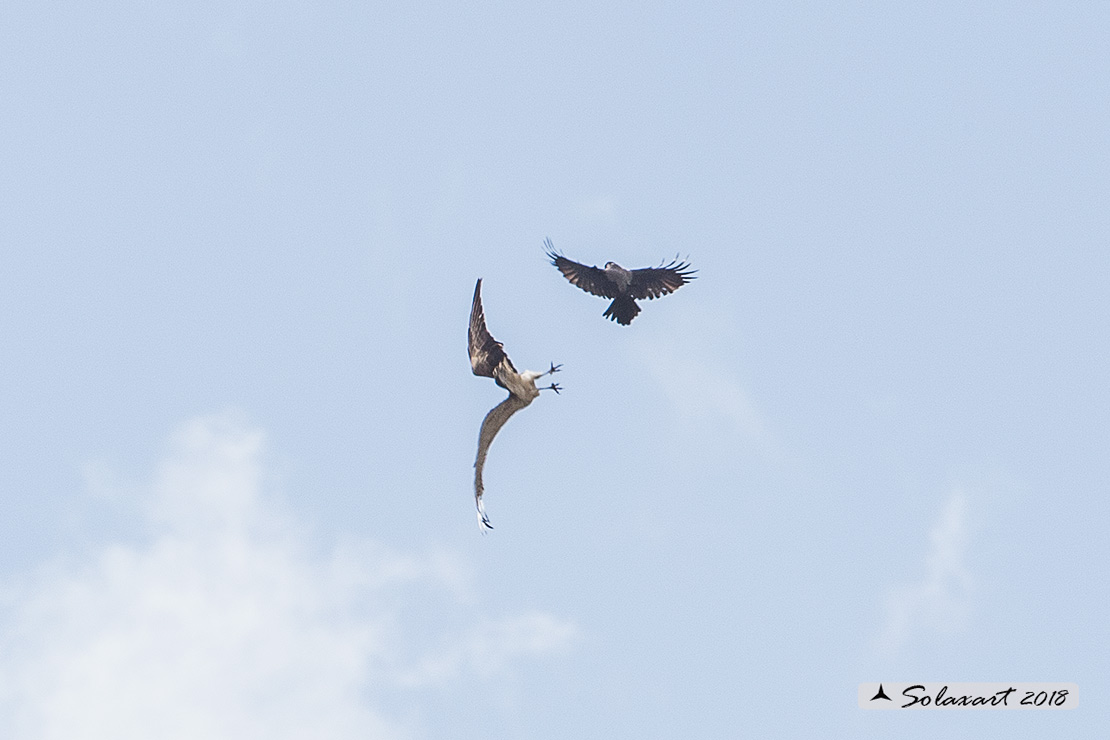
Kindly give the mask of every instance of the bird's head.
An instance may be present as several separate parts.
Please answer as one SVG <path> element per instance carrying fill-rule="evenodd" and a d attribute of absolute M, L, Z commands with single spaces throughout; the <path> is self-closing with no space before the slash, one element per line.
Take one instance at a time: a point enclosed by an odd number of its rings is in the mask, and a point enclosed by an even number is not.
<path fill-rule="evenodd" d="M 614 262 L 611 261 L 606 263 L 604 270 L 605 276 L 617 286 L 618 291 L 622 292 L 626 291 L 632 279 L 632 273 Z"/>

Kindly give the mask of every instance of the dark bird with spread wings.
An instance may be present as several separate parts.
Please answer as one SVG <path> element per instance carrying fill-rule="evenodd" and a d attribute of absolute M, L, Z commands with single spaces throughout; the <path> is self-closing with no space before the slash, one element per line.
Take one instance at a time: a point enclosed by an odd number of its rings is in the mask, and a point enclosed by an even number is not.
<path fill-rule="evenodd" d="M 555 250 L 551 240 L 546 239 L 547 255 L 570 283 L 593 295 L 613 299 L 603 315 L 622 325 L 628 325 L 641 310 L 635 301 L 641 299 L 653 299 L 673 292 L 696 277 L 696 270 L 690 270 L 690 264 L 676 260 L 659 267 L 628 270 L 613 262 L 607 262 L 603 268 L 585 266 L 563 256 Z"/>
<path fill-rule="evenodd" d="M 472 370 L 475 375 L 493 378 L 497 385 L 509 391 L 509 396 L 487 414 L 481 426 L 475 466 L 475 498 L 480 525 L 489 529 L 493 529 L 485 512 L 482 498 L 484 489 L 482 475 L 488 449 L 497 433 L 512 415 L 529 404 L 540 395 L 540 390 L 550 389 L 559 394 L 560 388 L 555 382 L 538 390 L 534 382 L 539 378 L 559 371 L 561 366 L 553 363 L 548 371 L 542 372 L 527 370 L 519 374 L 503 349 L 503 345 L 492 337 L 486 326 L 480 292 L 482 280 L 478 279 L 474 292 L 468 332 L 469 352 Z"/>

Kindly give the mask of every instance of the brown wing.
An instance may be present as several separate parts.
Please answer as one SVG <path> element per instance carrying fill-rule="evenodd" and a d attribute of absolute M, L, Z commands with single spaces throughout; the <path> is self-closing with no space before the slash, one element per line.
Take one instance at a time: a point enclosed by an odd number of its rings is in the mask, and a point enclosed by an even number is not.
<path fill-rule="evenodd" d="M 481 425 L 477 455 L 474 465 L 475 471 L 474 486 L 476 504 L 481 523 L 485 527 L 493 529 L 485 513 L 482 499 L 484 488 L 482 475 L 487 454 L 490 446 L 495 436 L 513 414 L 531 403 L 531 399 L 522 399 L 510 393 L 509 397 L 488 412 Z"/>
<path fill-rule="evenodd" d="M 696 270 L 690 270 L 690 264 L 683 262 L 679 262 L 675 259 L 668 264 L 655 268 L 646 268 L 633 270 L 629 291 L 630 296 L 636 299 L 653 299 L 673 292 L 696 277 Z"/>
<path fill-rule="evenodd" d="M 503 345 L 492 337 L 486 326 L 480 293 L 482 279 L 478 278 L 473 298 L 468 335 L 468 348 L 473 373 L 480 376 L 495 377 L 494 370 L 504 361 L 513 372 L 517 372 L 503 349 Z"/>
<path fill-rule="evenodd" d="M 553 263 L 568 280 L 572 284 L 594 295 L 609 298 L 615 298 L 618 294 L 616 285 L 609 279 L 603 270 L 595 266 L 588 267 L 568 259 L 556 252 L 551 241 L 547 239 L 545 243 L 547 247 L 546 253 Z"/>

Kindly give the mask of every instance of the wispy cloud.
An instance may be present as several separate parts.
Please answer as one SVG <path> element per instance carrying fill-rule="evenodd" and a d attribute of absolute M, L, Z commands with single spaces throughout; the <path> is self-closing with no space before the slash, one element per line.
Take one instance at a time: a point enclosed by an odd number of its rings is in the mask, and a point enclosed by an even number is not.
<path fill-rule="evenodd" d="M 522 656 L 561 651 L 573 640 L 576 630 L 572 624 L 545 613 L 533 611 L 519 616 L 495 620 L 487 620 L 477 625 L 458 638 L 452 639 L 445 648 L 429 655 L 401 676 L 400 680 L 405 686 L 420 686 L 451 679 L 465 672 L 486 676 L 508 670 L 512 662 Z"/>
<path fill-rule="evenodd" d="M 972 576 L 965 562 L 968 534 L 968 519 L 966 496 L 957 488 L 950 495 L 938 519 L 930 530 L 930 547 L 925 562 L 925 573 L 919 581 L 893 591 L 888 598 L 885 628 L 878 641 L 879 650 L 886 654 L 893 654 L 914 637 L 930 633 L 950 633 L 959 629 L 965 620 L 972 588 Z"/>
<path fill-rule="evenodd" d="M 574 639 L 574 624 L 540 611 L 492 618 L 473 609 L 468 576 L 447 553 L 403 554 L 370 542 L 350 543 L 319 555 L 299 526 L 267 491 L 263 434 L 227 417 L 198 419 L 184 426 L 148 491 L 140 545 L 120 542 L 101 546 L 77 564 L 59 558 L 4 589 L 0 612 L 0 735 L 9 738 L 226 738 L 245 739 L 402 737 L 408 733 L 373 700 L 379 690 L 435 686 L 458 677 L 489 677 L 510 669 L 514 661 L 563 649 Z M 445 599 L 464 616 L 462 627 L 425 626 L 425 633 L 413 636 L 400 615 L 440 608 Z"/>
<path fill-rule="evenodd" d="M 657 346 L 639 345 L 638 350 L 649 370 L 680 417 L 688 421 L 705 420 L 724 422 L 734 432 L 750 442 L 765 441 L 765 425 L 762 417 L 748 393 L 736 379 L 720 367 L 708 362 L 692 359 L 692 352 L 682 355 L 659 350 Z"/>

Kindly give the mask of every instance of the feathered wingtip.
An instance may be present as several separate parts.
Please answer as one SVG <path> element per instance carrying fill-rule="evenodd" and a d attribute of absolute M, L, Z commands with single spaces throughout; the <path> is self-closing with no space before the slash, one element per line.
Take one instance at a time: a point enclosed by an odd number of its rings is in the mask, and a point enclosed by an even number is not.
<path fill-rule="evenodd" d="M 556 260 L 563 255 L 556 250 L 551 239 L 547 236 L 544 241 L 545 247 L 545 252 L 553 265 L 557 265 Z"/>
<path fill-rule="evenodd" d="M 477 501 L 477 515 L 480 528 L 483 532 L 487 530 L 492 530 L 493 528 L 487 515 L 484 508 L 484 504 L 479 498 Z"/>
<path fill-rule="evenodd" d="M 697 277 L 698 269 L 690 269 L 689 257 L 682 259 L 677 252 L 675 258 L 668 263 L 661 262 L 656 269 L 673 270 L 687 282 Z"/>

